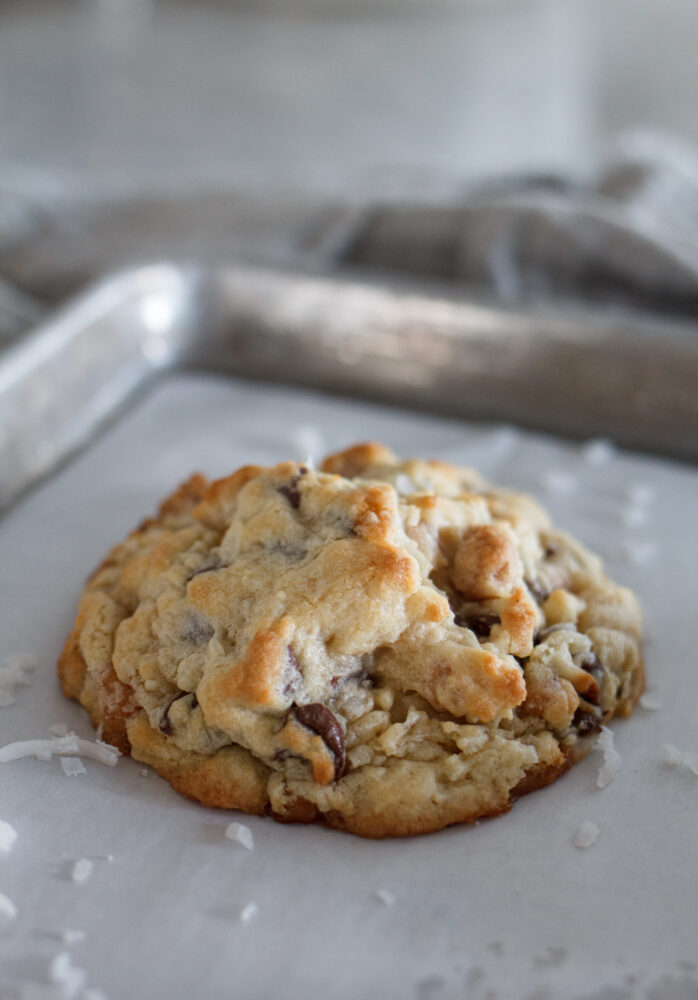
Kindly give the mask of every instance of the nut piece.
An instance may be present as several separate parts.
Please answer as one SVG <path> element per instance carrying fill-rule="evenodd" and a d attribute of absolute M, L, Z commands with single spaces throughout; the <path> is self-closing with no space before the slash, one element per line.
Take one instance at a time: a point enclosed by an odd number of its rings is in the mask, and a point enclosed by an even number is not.
<path fill-rule="evenodd" d="M 455 553 L 451 570 L 451 578 L 455 586 L 466 599 L 475 601 L 508 596 L 512 593 L 522 575 L 522 567 L 511 528 L 504 523 L 494 523 L 471 527 L 463 537 Z"/>

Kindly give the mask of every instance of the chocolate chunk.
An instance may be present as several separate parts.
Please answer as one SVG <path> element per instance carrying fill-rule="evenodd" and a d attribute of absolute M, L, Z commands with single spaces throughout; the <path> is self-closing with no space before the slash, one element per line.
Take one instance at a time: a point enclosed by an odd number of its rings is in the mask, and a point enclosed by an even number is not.
<path fill-rule="evenodd" d="M 563 622 L 548 626 L 537 632 L 533 642 L 541 642 L 553 633 L 561 630 L 570 629 L 574 630 L 575 626 L 569 622 Z"/>
<path fill-rule="evenodd" d="M 572 720 L 572 724 L 576 729 L 579 736 L 583 737 L 600 732 L 602 725 L 602 720 L 592 713 L 586 711 L 580 707 L 576 711 Z"/>
<path fill-rule="evenodd" d="M 493 627 L 501 622 L 500 616 L 496 614 L 484 612 L 465 616 L 458 614 L 454 615 L 455 624 L 460 627 L 466 627 L 473 631 L 478 638 L 488 638 Z"/>
<path fill-rule="evenodd" d="M 169 718 L 169 713 L 171 708 L 174 703 L 182 698 L 190 695 L 193 699 L 192 709 L 198 705 L 198 701 L 195 694 L 185 691 L 181 691 L 172 698 L 165 708 L 158 726 L 160 732 L 168 736 L 173 734 L 173 725 Z"/>
<path fill-rule="evenodd" d="M 190 614 L 187 617 L 187 622 L 182 634 L 183 640 L 192 645 L 204 645 L 213 637 L 215 630 L 206 620 L 196 615 Z"/>
<path fill-rule="evenodd" d="M 596 656 L 596 655 L 592 653 L 583 660 L 581 664 L 581 668 L 592 675 L 598 683 L 601 683 L 605 674 L 605 671 L 603 666 Z"/>
<path fill-rule="evenodd" d="M 537 581 L 526 579 L 525 582 L 531 594 L 538 603 L 541 604 L 546 600 L 550 593 L 549 589 L 545 588 L 542 584 Z"/>
<path fill-rule="evenodd" d="M 335 779 L 340 778 L 344 772 L 346 762 L 342 729 L 334 714 L 324 705 L 319 702 L 301 706 L 294 705 L 291 713 L 299 723 L 319 735 L 333 754 L 335 758 Z"/>
<path fill-rule="evenodd" d="M 190 574 L 187 578 L 187 582 L 191 581 L 196 576 L 219 569 L 222 565 L 217 558 L 213 557 L 202 564 L 203 565 Z"/>
<path fill-rule="evenodd" d="M 288 484 L 284 484 L 278 487 L 277 486 L 278 492 L 285 496 L 288 500 L 292 508 L 297 509 L 299 508 L 301 500 L 301 495 L 298 489 L 299 476 L 295 476 Z"/>
<path fill-rule="evenodd" d="M 297 688 L 301 680 L 302 676 L 298 659 L 292 647 L 287 647 L 287 662 L 284 669 L 285 681 L 282 694 L 286 698 L 290 698 Z"/>
<path fill-rule="evenodd" d="M 593 705 L 599 705 L 600 687 L 602 683 L 606 672 L 604 668 L 596 656 L 592 653 L 582 661 L 581 666 L 583 670 L 590 674 L 595 683 L 583 693 L 584 698 Z"/>

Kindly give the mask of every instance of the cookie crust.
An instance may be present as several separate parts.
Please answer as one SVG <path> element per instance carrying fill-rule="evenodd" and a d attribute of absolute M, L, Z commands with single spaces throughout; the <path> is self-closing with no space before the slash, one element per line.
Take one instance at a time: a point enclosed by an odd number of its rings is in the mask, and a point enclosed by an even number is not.
<path fill-rule="evenodd" d="M 474 471 L 439 462 L 401 461 L 382 445 L 369 442 L 330 456 L 319 472 L 289 461 L 268 469 L 250 465 L 215 483 L 196 474 L 162 503 L 159 512 L 114 548 L 88 581 L 57 668 L 64 693 L 84 705 L 105 740 L 153 767 L 180 793 L 210 806 L 273 816 L 283 822 L 317 822 L 366 837 L 407 836 L 506 812 L 518 797 L 553 781 L 587 752 L 600 728 L 614 715 L 629 715 L 644 687 L 639 608 L 631 592 L 608 581 L 599 559 L 565 533 L 554 529 L 542 508 L 527 496 L 488 486 Z"/>

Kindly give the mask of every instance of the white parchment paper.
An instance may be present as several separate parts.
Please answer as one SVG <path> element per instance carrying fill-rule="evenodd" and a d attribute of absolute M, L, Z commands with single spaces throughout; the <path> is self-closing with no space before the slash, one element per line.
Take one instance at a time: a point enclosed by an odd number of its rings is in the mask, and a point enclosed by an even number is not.
<path fill-rule="evenodd" d="M 0 855 L 0 888 L 18 907 L 15 921 L 0 916 L 0 997 L 83 997 L 100 988 L 110 1000 L 214 998 L 415 998 L 419 1000 L 694 1000 L 698 995 L 698 776 L 662 763 L 664 743 L 698 751 L 696 630 L 698 476 L 695 470 L 652 459 L 566 444 L 509 429 L 469 425 L 284 388 L 197 376 L 179 376 L 161 384 L 97 443 L 0 521 L 0 657 L 26 650 L 39 660 L 30 686 L 17 688 L 15 705 L 0 709 L 0 742 L 47 736 L 50 725 L 62 721 L 83 737 L 94 735 L 82 709 L 61 697 L 55 676 L 55 661 L 72 621 L 83 579 L 109 549 L 193 468 L 219 476 L 246 462 L 271 462 L 372 437 L 404 453 L 471 463 L 498 482 L 531 491 L 542 499 L 558 521 L 604 555 L 611 575 L 637 590 L 646 611 L 649 689 L 662 706 L 613 725 L 623 765 L 615 780 L 602 791 L 595 785 L 602 754 L 595 752 L 553 786 L 522 799 L 506 817 L 413 840 L 370 842 L 320 828 L 297 827 L 205 809 L 178 796 L 164 781 L 127 758 L 112 769 L 86 760 L 86 774 L 67 777 L 56 758 L 48 762 L 27 759 L 0 766 L 0 814 L 20 835 L 9 853 Z M 63 950 L 86 975 L 51 985 L 50 962 Z M 253 852 L 224 837 L 230 820 L 244 820 L 255 834 Z M 587 819 L 600 828 L 597 840 L 585 851 L 572 843 Z M 91 875 L 82 885 L 71 880 L 71 867 L 79 857 L 95 861 Z M 84 930 L 84 941 L 60 938 L 65 929 Z M 258 908 L 245 923 L 239 914 L 250 902 Z"/>

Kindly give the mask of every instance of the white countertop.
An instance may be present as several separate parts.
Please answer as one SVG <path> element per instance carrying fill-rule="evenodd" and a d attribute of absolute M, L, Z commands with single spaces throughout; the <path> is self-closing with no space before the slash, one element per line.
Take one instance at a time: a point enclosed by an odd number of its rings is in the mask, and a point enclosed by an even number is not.
<path fill-rule="evenodd" d="M 0 521 L 0 658 L 25 650 L 39 661 L 29 686 L 17 688 L 15 705 L 0 709 L 0 743 L 44 735 L 58 721 L 87 738 L 93 734 L 82 710 L 59 693 L 54 664 L 72 620 L 83 579 L 108 549 L 193 468 L 220 475 L 245 462 L 298 457 L 298 429 L 312 427 L 330 450 L 367 437 L 382 439 L 404 454 L 435 456 L 476 465 L 496 481 L 533 491 L 549 506 L 559 523 L 605 554 L 611 575 L 636 589 L 646 610 L 648 686 L 662 706 L 613 725 L 623 766 L 614 781 L 602 791 L 595 785 L 602 754 L 594 752 L 559 782 L 518 802 L 508 816 L 407 841 L 368 842 L 318 827 L 297 827 L 210 810 L 181 798 L 162 780 L 126 757 L 113 769 L 87 760 L 85 774 L 67 778 L 58 761 L 27 759 L 0 766 L 0 818 L 17 828 L 18 842 L 0 860 L 0 888 L 18 907 L 16 921 L 0 918 L 0 997 L 90 998 L 87 988 L 102 989 L 109 1000 L 309 997 L 444 1000 L 690 1000 L 698 994 L 696 943 L 698 776 L 662 763 L 664 743 L 698 751 L 696 726 L 695 611 L 698 547 L 694 524 L 698 489 L 696 469 L 623 453 L 596 465 L 581 448 L 526 433 L 479 427 L 288 389 L 199 376 L 178 376 L 161 384 L 92 447 Z M 50 961 L 66 950 L 87 979 L 70 991 L 19 992 L 28 979 L 46 983 Z M 244 820 L 255 834 L 252 853 L 224 837 L 230 819 Z M 572 842 L 586 819 L 599 826 L 598 841 L 584 851 Z M 94 860 L 92 875 L 81 885 L 71 879 L 71 867 L 80 857 Z M 84 930 L 84 942 L 62 941 L 65 929 Z M 259 909 L 247 924 L 239 914 L 252 901 Z M 375 896 L 383 888 L 396 897 L 391 907 Z"/>

